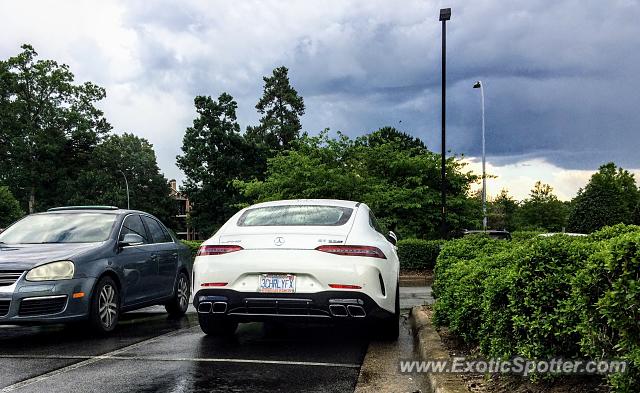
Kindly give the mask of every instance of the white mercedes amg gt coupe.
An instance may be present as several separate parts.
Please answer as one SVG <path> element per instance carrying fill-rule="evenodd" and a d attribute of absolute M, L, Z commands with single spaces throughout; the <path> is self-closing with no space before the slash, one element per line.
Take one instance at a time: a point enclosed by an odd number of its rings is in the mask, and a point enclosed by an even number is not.
<path fill-rule="evenodd" d="M 399 263 L 395 244 L 398 238 L 391 232 L 385 235 L 370 209 L 365 204 L 347 201 L 318 199 L 314 200 L 290 200 L 262 203 L 241 210 L 225 223 L 215 235 L 203 243 L 197 254 L 193 269 L 194 305 L 198 312 L 200 326 L 207 335 L 233 334 L 239 322 L 279 320 L 347 321 L 368 323 L 381 336 L 388 339 L 396 339 L 399 331 Z"/>

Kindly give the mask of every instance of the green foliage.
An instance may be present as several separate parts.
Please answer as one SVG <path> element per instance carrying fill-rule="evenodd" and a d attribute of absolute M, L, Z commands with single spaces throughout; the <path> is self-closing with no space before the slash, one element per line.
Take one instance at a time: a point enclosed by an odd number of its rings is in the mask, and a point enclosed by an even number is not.
<path fill-rule="evenodd" d="M 515 219 L 517 228 L 521 230 L 537 230 L 542 229 L 548 232 L 561 232 L 566 226 L 567 218 L 569 211 L 568 204 L 559 200 L 553 192 L 553 188 L 547 184 L 544 184 L 538 181 L 530 192 L 530 196 L 521 203 L 520 207 L 517 211 Z"/>
<path fill-rule="evenodd" d="M 542 231 L 513 231 L 515 232 L 511 232 L 512 240 L 513 241 L 518 242 L 530 240 L 535 238 L 541 234 L 545 232 Z"/>
<path fill-rule="evenodd" d="M 255 107 L 262 116 L 258 127 L 247 127 L 247 138 L 271 151 L 286 150 L 292 142 L 299 137 L 301 126 L 299 117 L 303 115 L 305 109 L 304 100 L 290 84 L 288 74 L 288 69 L 282 66 L 273 70 L 272 76 L 263 78 L 265 83 L 263 95 Z"/>
<path fill-rule="evenodd" d="M 20 218 L 24 215 L 19 203 L 14 197 L 10 190 L 5 186 L 0 186 L 0 229 L 5 228 Z"/>
<path fill-rule="evenodd" d="M 196 255 L 199 249 L 202 244 L 202 241 L 190 241 L 182 240 L 182 243 L 186 245 L 189 249 L 191 253 L 192 260 L 195 260 Z"/>
<path fill-rule="evenodd" d="M 412 139 L 407 135 L 391 129 L 383 129 L 353 140 L 339 133 L 336 138 L 329 138 L 327 129 L 317 136 L 305 135 L 293 144 L 290 149 L 268 160 L 267 174 L 265 180 L 237 181 L 236 185 L 251 202 L 284 199 L 307 198 L 331 198 L 361 201 L 370 206 L 384 226 L 396 232 L 402 237 L 439 238 L 438 224 L 440 219 L 440 159 L 438 155 L 428 151 L 421 142 Z M 452 156 L 448 161 L 448 186 L 449 224 L 453 229 L 470 227 L 477 224 L 469 221 L 470 204 L 467 195 L 470 184 L 478 178 L 463 171 L 465 164 Z"/>
<path fill-rule="evenodd" d="M 170 190 L 167 180 L 160 171 L 153 147 L 147 140 L 128 133 L 120 135 L 112 135 L 108 137 L 95 148 L 91 157 L 86 165 L 78 171 L 77 178 L 69 180 L 69 184 L 64 191 L 66 204 L 73 205 L 113 205 L 121 207 L 127 207 L 127 199 L 125 175 L 129 186 L 130 202 L 131 209 L 141 210 L 155 215 L 170 227 L 174 227 L 175 203 L 169 194 Z"/>
<path fill-rule="evenodd" d="M 437 301 L 435 305 L 434 322 L 449 329 L 470 344 L 478 344 L 484 356 L 508 358 L 516 355 L 540 359 L 555 357 L 588 357 L 594 359 L 625 359 L 631 364 L 627 373 L 612 375 L 608 381 L 615 392 L 635 392 L 640 381 L 640 326 L 638 322 L 640 299 L 640 227 L 618 225 L 597 232 L 588 237 L 555 236 L 549 237 L 534 237 L 527 241 L 500 242 L 481 237 L 471 237 L 446 243 L 436 264 Z"/>
<path fill-rule="evenodd" d="M 487 210 L 488 224 L 490 228 L 497 229 L 501 229 L 511 231 L 515 230 L 517 225 L 516 218 L 516 213 L 519 207 L 518 202 L 509 195 L 507 190 L 503 189 L 497 197 L 488 202 Z"/>
<path fill-rule="evenodd" d="M 242 196 L 238 190 L 232 186 L 232 181 L 248 177 L 255 171 L 256 157 L 254 146 L 246 141 L 240 133 L 240 128 L 236 119 L 237 104 L 229 94 L 223 92 L 216 101 L 210 97 L 198 96 L 194 101 L 198 116 L 193 122 L 193 126 L 187 129 L 183 139 L 182 155 L 177 157 L 177 165 L 186 175 L 183 189 L 189 197 L 193 206 L 190 219 L 195 228 L 206 238 L 210 235 L 238 210 L 236 205 L 242 202 Z"/>
<path fill-rule="evenodd" d="M 622 231 L 623 227 L 618 227 L 619 235 L 601 243 L 600 250 L 590 258 L 585 269 L 580 270 L 573 281 L 573 298 L 570 304 L 572 310 L 577 311 L 580 318 L 576 330 L 579 335 L 582 352 L 596 359 L 619 359 L 629 361 L 630 367 L 626 374 L 618 374 L 610 376 L 610 383 L 616 392 L 636 392 L 640 382 L 640 325 L 638 321 L 640 313 L 640 227 L 627 227 L 628 231 Z M 607 238 L 612 232 L 605 233 L 595 233 L 597 238 Z"/>
<path fill-rule="evenodd" d="M 397 251 L 400 262 L 401 269 L 433 269 L 441 249 L 445 242 L 441 240 L 407 239 L 403 239 L 398 241 L 397 245 L 398 249 Z"/>
<path fill-rule="evenodd" d="M 0 182 L 8 186 L 24 208 L 30 212 L 65 203 L 63 192 L 68 185 L 68 179 L 73 179 L 77 170 L 85 165 L 102 138 L 111 128 L 103 116 L 103 112 L 96 107 L 96 103 L 105 97 L 104 89 L 91 83 L 75 84 L 73 75 L 68 66 L 52 60 L 37 60 L 38 53 L 29 45 L 23 45 L 21 54 L 0 62 Z"/>
<path fill-rule="evenodd" d="M 586 233 L 590 233 L 605 226 L 621 223 L 629 224 L 634 222 L 636 209 L 640 200 L 640 194 L 633 175 L 612 163 L 609 163 L 600 167 L 599 171 L 593 175 L 585 188 L 580 190 L 573 203 L 568 225 L 571 231 Z"/>

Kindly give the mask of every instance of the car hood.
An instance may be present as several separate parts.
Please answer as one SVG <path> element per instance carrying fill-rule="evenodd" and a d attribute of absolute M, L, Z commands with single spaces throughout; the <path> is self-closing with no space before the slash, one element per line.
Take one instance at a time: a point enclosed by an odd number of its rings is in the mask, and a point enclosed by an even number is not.
<path fill-rule="evenodd" d="M 99 244 L 97 243 L 60 243 L 56 244 L 18 244 L 14 245 L 0 244 L 0 270 L 27 270 L 39 265 L 55 261 L 71 259 L 75 256 L 88 250 L 96 248 Z"/>

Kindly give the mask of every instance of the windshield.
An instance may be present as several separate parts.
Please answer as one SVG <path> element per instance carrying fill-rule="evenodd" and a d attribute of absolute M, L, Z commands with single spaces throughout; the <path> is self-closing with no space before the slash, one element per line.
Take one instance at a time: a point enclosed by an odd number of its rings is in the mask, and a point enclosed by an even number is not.
<path fill-rule="evenodd" d="M 28 216 L 6 229 L 0 236 L 0 243 L 13 244 L 56 243 L 78 243 L 101 242 L 107 240 L 117 215 L 98 213 L 56 213 L 54 214 L 40 214 Z"/>
<path fill-rule="evenodd" d="M 282 206 L 274 206 L 250 209 L 243 213 L 238 222 L 238 226 L 336 226 L 345 224 L 349 219 L 353 210 L 349 208 L 331 206 L 309 205 L 284 205 Z"/>

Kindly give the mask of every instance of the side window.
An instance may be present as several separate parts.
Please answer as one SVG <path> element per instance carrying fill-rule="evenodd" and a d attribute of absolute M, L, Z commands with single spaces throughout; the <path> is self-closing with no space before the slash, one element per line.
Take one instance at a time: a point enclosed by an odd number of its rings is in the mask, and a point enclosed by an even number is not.
<path fill-rule="evenodd" d="M 122 228 L 120 232 L 119 240 L 123 240 L 125 234 L 131 233 L 139 235 L 144 239 L 145 243 L 149 243 L 149 241 L 145 228 L 139 215 L 128 215 L 125 219 L 123 223 Z"/>
<path fill-rule="evenodd" d="M 159 222 L 152 218 L 151 217 L 143 216 L 143 219 L 146 225 L 149 230 L 151 238 L 154 243 L 160 243 L 171 242 L 172 240 L 168 233 L 162 226 Z"/>
<path fill-rule="evenodd" d="M 383 229 L 371 211 L 369 214 L 369 218 L 370 226 L 379 233 L 383 235 L 384 237 L 384 231 Z"/>

